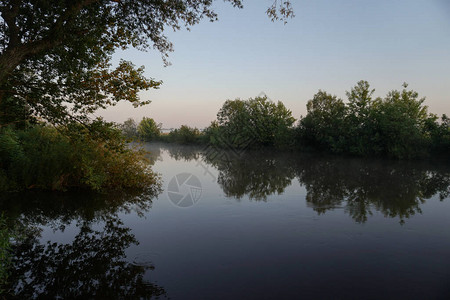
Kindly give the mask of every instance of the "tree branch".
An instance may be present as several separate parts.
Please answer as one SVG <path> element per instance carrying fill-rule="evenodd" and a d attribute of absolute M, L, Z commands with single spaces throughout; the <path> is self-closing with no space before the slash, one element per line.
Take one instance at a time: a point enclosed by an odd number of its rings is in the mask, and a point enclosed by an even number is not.
<path fill-rule="evenodd" d="M 73 2 L 56 21 L 46 34 L 42 39 L 22 44 L 18 35 L 18 29 L 15 23 L 15 17 L 17 16 L 20 5 L 20 0 L 13 0 L 11 9 L 7 10 L 5 7 L 0 11 L 10 30 L 10 41 L 6 49 L 0 56 L 0 85 L 4 83 L 6 79 L 23 60 L 52 48 L 64 42 L 64 27 L 70 27 L 67 26 L 70 21 L 75 20 L 78 13 L 85 7 L 86 7 L 100 0 L 85 0 Z M 0 99 L 2 95 L 0 92 Z"/>
<path fill-rule="evenodd" d="M 11 4 L 9 9 L 7 6 L 2 7 L 2 9 L 0 9 L 1 14 L 6 23 L 8 27 L 8 36 L 9 40 L 8 47 L 14 47 L 20 43 L 19 29 L 16 23 L 16 16 L 18 15 L 20 4 L 20 0 L 14 0 L 10 2 L 12 3 Z"/>

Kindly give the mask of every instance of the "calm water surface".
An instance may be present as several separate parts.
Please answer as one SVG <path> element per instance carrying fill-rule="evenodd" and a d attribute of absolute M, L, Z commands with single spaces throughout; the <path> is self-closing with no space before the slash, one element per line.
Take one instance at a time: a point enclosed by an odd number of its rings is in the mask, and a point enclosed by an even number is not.
<path fill-rule="evenodd" d="M 154 195 L 31 194 L 23 195 L 4 195 L 0 201 L 0 208 L 22 235 L 22 242 L 15 247 L 14 270 L 10 282 L 18 298 L 109 298 L 234 299 L 450 299 L 450 165 L 446 162 L 398 162 L 382 160 L 367 160 L 255 151 L 238 152 L 154 144 L 145 146 L 152 154 L 153 169 L 161 174 L 163 191 Z"/>

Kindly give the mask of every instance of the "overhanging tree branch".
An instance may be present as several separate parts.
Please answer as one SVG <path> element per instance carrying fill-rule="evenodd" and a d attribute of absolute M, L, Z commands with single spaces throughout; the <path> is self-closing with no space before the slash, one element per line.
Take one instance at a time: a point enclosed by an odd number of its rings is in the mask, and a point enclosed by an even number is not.
<path fill-rule="evenodd" d="M 166 0 L 162 1 L 148 0 L 56 0 L 52 1 L 40 0 L 8 0 L 0 2 L 0 35 L 6 41 L 0 44 L 0 109 L 4 109 L 2 98 L 13 97 L 15 101 L 6 101 L 11 105 L 15 103 L 27 103 L 38 116 L 48 120 L 63 119 L 71 112 L 60 108 L 68 103 L 86 116 L 99 108 L 114 105 L 119 101 L 126 100 L 137 106 L 149 103 L 149 100 L 140 100 L 139 92 L 159 87 L 161 82 L 143 77 L 143 68 L 137 68 L 130 63 L 121 63 L 118 69 L 111 70 L 112 55 L 117 48 L 126 48 L 131 46 L 144 51 L 151 46 L 161 52 L 164 60 L 172 49 L 172 45 L 165 35 L 167 28 L 178 30 L 184 26 L 188 28 L 198 23 L 203 19 L 213 21 L 217 20 L 217 15 L 212 9 L 213 0 Z M 281 9 L 289 0 L 278 4 L 276 14 L 291 16 L 289 9 Z M 241 0 L 224 0 L 239 8 L 243 7 Z"/>

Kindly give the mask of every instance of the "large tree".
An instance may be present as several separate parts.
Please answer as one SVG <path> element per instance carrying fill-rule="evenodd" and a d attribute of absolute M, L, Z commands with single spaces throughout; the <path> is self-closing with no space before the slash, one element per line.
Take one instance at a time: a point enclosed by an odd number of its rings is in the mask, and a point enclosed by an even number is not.
<path fill-rule="evenodd" d="M 165 35 L 165 30 L 169 29 L 178 30 L 184 27 L 189 28 L 205 18 L 211 21 L 217 20 L 217 15 L 212 8 L 213 0 L 22 0 L 0 0 L 0 126 L 13 120 L 19 115 L 34 115 L 55 123 L 62 123 L 72 120 L 85 121 L 89 113 L 124 100 L 139 106 L 150 102 L 139 98 L 138 91 L 159 87 L 162 82 L 144 77 L 143 67 L 137 68 L 130 62 L 122 61 L 114 69 L 111 65 L 111 57 L 116 49 L 130 46 L 143 50 L 153 47 L 161 53 L 166 64 L 168 52 L 173 50 L 172 44 Z M 267 11 L 270 18 L 286 20 L 294 15 L 289 1 L 274 1 Z M 224 0 L 239 8 L 242 8 L 242 0 Z"/>
<path fill-rule="evenodd" d="M 233 100 L 227 100 L 217 114 L 217 126 L 218 124 L 217 144 L 228 147 L 235 148 L 246 148 L 250 146 L 287 146 L 289 136 L 289 132 L 295 120 L 292 116 L 291 111 L 287 109 L 281 101 L 273 102 L 264 95 L 246 100 L 237 99 Z"/>

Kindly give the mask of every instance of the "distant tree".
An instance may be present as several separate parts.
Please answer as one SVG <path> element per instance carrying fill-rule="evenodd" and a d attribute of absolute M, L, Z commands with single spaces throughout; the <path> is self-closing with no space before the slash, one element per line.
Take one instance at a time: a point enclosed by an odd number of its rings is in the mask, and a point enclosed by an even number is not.
<path fill-rule="evenodd" d="M 248 145 L 249 139 L 254 139 L 254 133 L 249 131 L 250 127 L 248 121 L 248 116 L 245 107 L 245 101 L 238 99 L 234 100 L 227 100 L 222 106 L 217 115 L 217 122 L 219 129 L 216 140 L 217 144 L 235 147 L 239 148 Z"/>
<path fill-rule="evenodd" d="M 217 120 L 215 120 L 211 122 L 209 126 L 205 128 L 203 132 L 204 136 L 204 138 L 203 136 L 205 142 L 214 145 L 219 145 L 220 138 L 221 132 L 220 134 L 221 129 L 219 125 Z"/>
<path fill-rule="evenodd" d="M 123 134 L 128 138 L 137 138 L 138 134 L 137 127 L 137 125 L 134 119 L 130 118 L 128 118 L 124 123 L 120 125 L 120 128 Z"/>
<path fill-rule="evenodd" d="M 445 151 L 449 144 L 449 135 L 444 116 L 442 124 L 438 124 L 436 115 L 429 114 L 427 106 L 423 105 L 425 98 L 420 98 L 417 92 L 407 89 L 408 85 L 404 83 L 402 91 L 394 90 L 389 92 L 385 98 L 372 98 L 374 91 L 367 81 L 360 81 L 347 93 L 348 101 L 347 105 L 340 99 L 320 90 L 307 104 L 307 115 L 300 120 L 297 137 L 300 144 L 310 146 L 337 153 L 347 153 L 366 156 L 386 156 L 398 158 L 411 158 L 429 155 L 430 149 L 439 152 Z"/>
<path fill-rule="evenodd" d="M 439 124 L 437 121 L 437 116 L 432 116 L 427 119 L 426 125 L 427 129 L 430 133 L 432 141 L 432 151 L 437 154 L 446 154 L 450 153 L 450 118 L 446 114 L 442 114 L 441 121 Z"/>
<path fill-rule="evenodd" d="M 353 154 L 364 155 L 375 154 L 379 152 L 378 142 L 378 136 L 376 132 L 376 126 L 373 114 L 373 104 L 380 101 L 380 99 L 373 99 L 372 96 L 376 89 L 370 89 L 370 84 L 366 81 L 361 80 L 351 90 L 346 92 L 348 100 L 346 123 L 346 130 L 345 134 L 347 139 L 346 144 L 347 151 Z"/>
<path fill-rule="evenodd" d="M 287 133 L 291 128 L 295 120 L 291 115 L 291 111 L 286 108 L 282 102 L 274 103 L 265 96 L 242 100 L 238 99 L 234 100 L 227 100 L 223 105 L 217 115 L 217 123 L 219 130 L 218 136 L 216 132 L 217 142 L 233 147 L 241 148 L 246 147 L 252 144 L 256 146 L 276 146 L 283 141 L 285 143 Z"/>
<path fill-rule="evenodd" d="M 370 85 L 367 81 L 361 80 L 351 90 L 346 92 L 348 99 L 349 114 L 353 115 L 360 119 L 364 119 L 368 117 L 373 101 L 372 96 L 376 89 L 371 89 Z"/>
<path fill-rule="evenodd" d="M 174 130 L 169 133 L 169 141 L 184 144 L 190 144 L 198 142 L 201 135 L 201 133 L 199 129 L 190 127 L 186 125 L 182 125 L 179 129 Z"/>
<path fill-rule="evenodd" d="M 307 104 L 307 115 L 300 120 L 299 127 L 300 134 L 303 141 L 316 147 L 329 150 L 335 152 L 343 152 L 346 143 L 344 134 L 345 130 L 347 109 L 342 99 L 337 98 L 337 97 L 320 90 L 314 95 L 313 99 L 309 100 Z"/>
<path fill-rule="evenodd" d="M 427 106 L 422 105 L 426 98 L 420 98 L 417 92 L 407 89 L 408 85 L 404 82 L 402 91 L 394 90 L 388 93 L 386 97 L 381 101 L 377 101 L 374 105 L 374 115 L 377 125 L 377 134 L 379 134 L 379 142 L 385 155 L 400 158 L 409 158 L 426 155 L 428 146 L 431 142 L 430 137 L 426 130 L 426 124 L 430 117 Z"/>
<path fill-rule="evenodd" d="M 151 118 L 144 117 L 139 124 L 137 128 L 138 134 L 140 138 L 146 141 L 152 141 L 158 138 L 161 134 L 161 130 L 162 124 L 160 123 L 158 124 Z"/>

